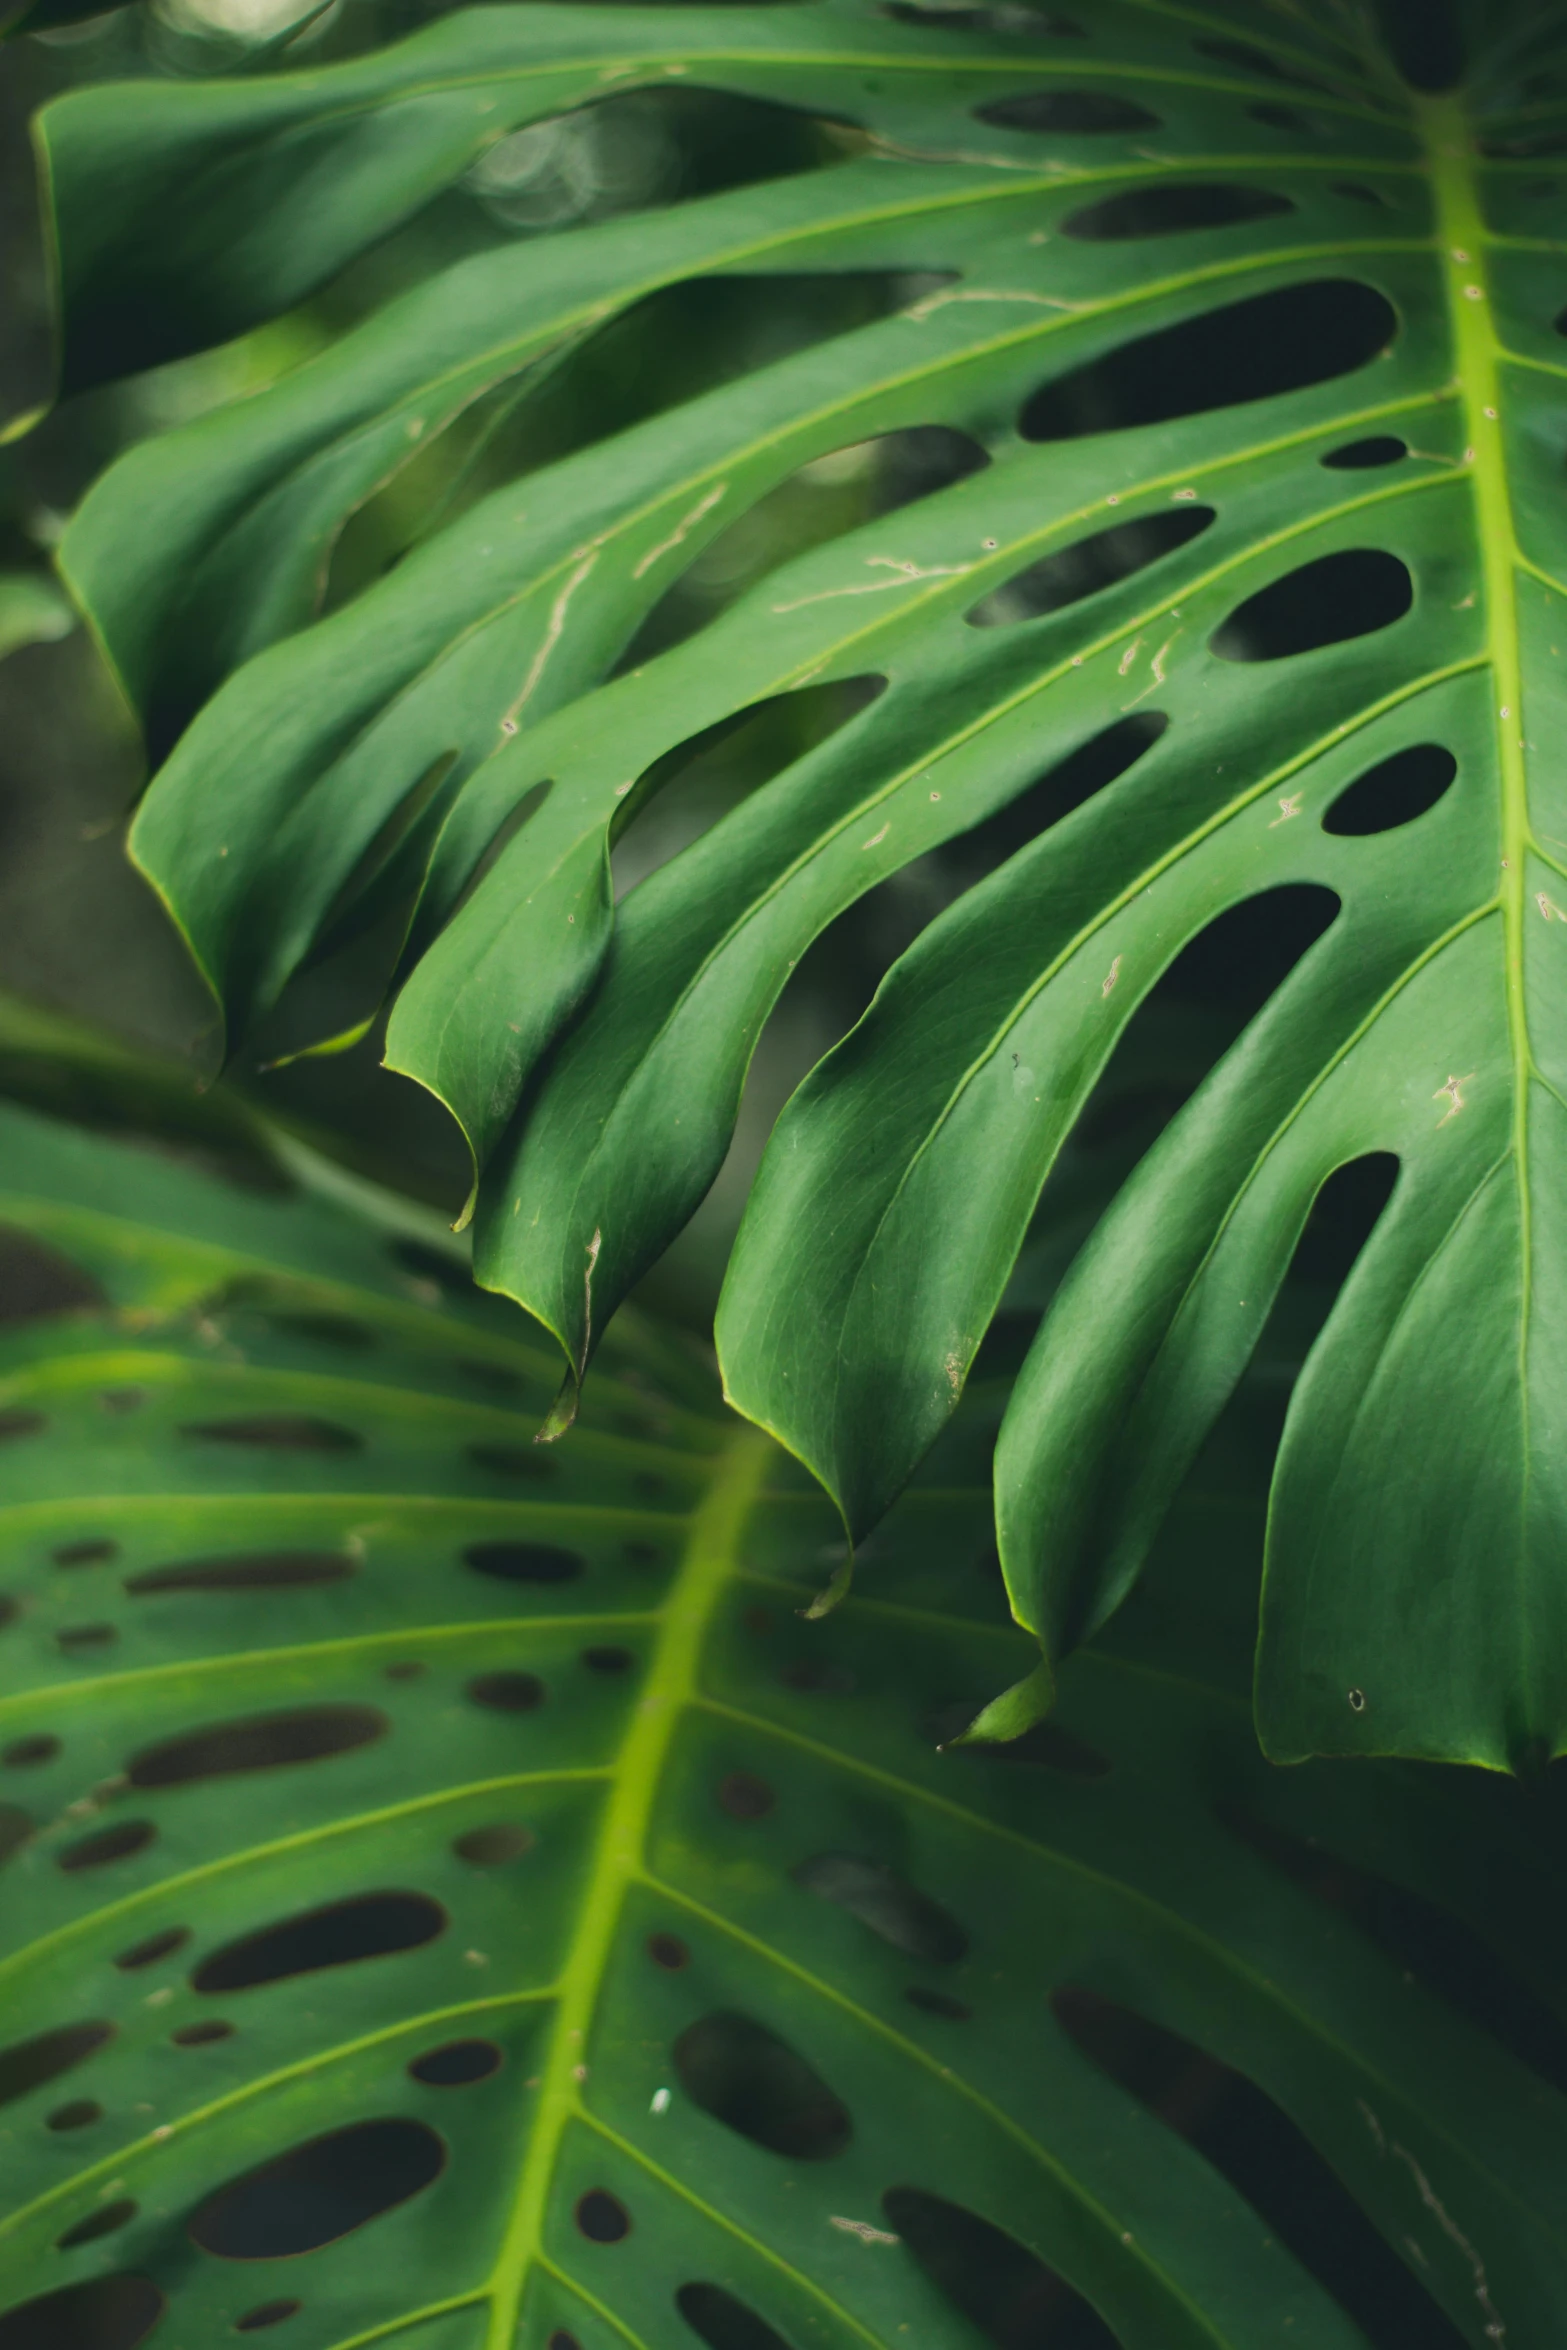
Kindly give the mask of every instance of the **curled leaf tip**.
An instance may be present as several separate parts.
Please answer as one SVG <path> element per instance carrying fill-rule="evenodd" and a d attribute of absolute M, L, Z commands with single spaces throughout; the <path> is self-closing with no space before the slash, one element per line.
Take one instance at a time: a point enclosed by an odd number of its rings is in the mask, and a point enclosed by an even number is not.
<path fill-rule="evenodd" d="M 1030 1674 L 986 1704 L 963 1732 L 945 1743 L 941 1751 L 974 1745 L 1005 1743 L 1024 1735 L 1048 1714 L 1055 1698 L 1055 1680 L 1052 1665 L 1044 1658 Z"/>
<path fill-rule="evenodd" d="M 553 1444 L 575 1423 L 580 1403 L 580 1382 L 574 1370 L 568 1368 L 547 1416 L 533 1440 L 535 1444 Z"/>
<path fill-rule="evenodd" d="M 851 1554 L 835 1567 L 827 1584 L 799 1613 L 807 1621 L 819 1620 L 833 1612 L 849 1594 L 853 1578 L 853 1559 Z"/>

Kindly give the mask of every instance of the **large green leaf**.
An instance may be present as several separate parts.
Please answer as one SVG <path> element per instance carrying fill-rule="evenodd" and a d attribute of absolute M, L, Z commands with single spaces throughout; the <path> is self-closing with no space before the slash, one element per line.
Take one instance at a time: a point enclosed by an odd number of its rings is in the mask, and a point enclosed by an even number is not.
<path fill-rule="evenodd" d="M 0 1399 L 0 1583 L 4 1596 L 0 2339 L 6 2350 L 168 2350 L 280 2325 L 305 2350 L 406 2338 L 432 2350 L 653 2350 L 1104 2342 L 1041 2261 L 1100 2312 L 1123 2349 L 1546 2342 L 1567 2289 L 1563 2097 L 1297 1882 L 1308 1849 L 1447 1905 L 1461 1973 L 1497 1979 L 1505 2031 L 1562 2007 L 1559 1804 L 1475 1777 L 1337 1764 L 1280 1775 L 1257 1755 L 1244 1695 L 1256 1508 L 1232 1477 L 1192 1488 L 1178 1536 L 1209 1558 L 1209 1639 L 1164 1577 L 1066 1672 L 1058 1727 L 1014 1762 L 933 1747 L 1026 1653 L 986 1559 L 985 1422 L 995 1400 L 972 1396 L 926 1483 L 878 1537 L 874 1577 L 825 1625 L 799 1620 L 834 1521 L 767 1440 L 726 1418 L 662 1341 L 623 1323 L 570 1446 L 541 1454 L 526 1440 L 550 1367 L 384 1203 L 253 1197 L 12 1109 L 0 1114 L 9 1303 L 68 1309 L 7 1327 Z M 1209 2058 L 1251 2079 L 1319 2148 L 1393 2248 L 1359 2278 L 1369 2336 L 1293 2254 L 1316 2195 L 1327 2271 L 1362 2224 L 1291 2159 L 1278 2209 L 1255 2213 L 1188 2137 L 1226 2080 Z M 1083 2021 L 1203 2050 L 1150 2113 Z M 930 2198 L 1003 2231 L 963 2258 Z"/>
<path fill-rule="evenodd" d="M 457 14 L 370 58 L 271 78 L 89 90 L 45 110 L 72 380 L 168 356 L 296 301 L 524 121 L 679 75 L 835 118 L 845 161 L 465 260 L 416 287 L 267 391 L 131 453 L 91 494 L 65 542 L 65 568 L 158 740 L 181 734 L 138 820 L 134 844 L 236 1025 L 251 1024 L 359 906 L 407 927 L 387 1057 L 449 1105 L 474 1147 L 479 1275 L 549 1325 L 579 1379 L 616 1306 L 700 1200 L 723 1158 L 756 1035 L 792 969 L 834 915 L 1127 719 L 1111 780 L 934 921 L 784 1115 L 756 1188 L 719 1319 L 728 1392 L 827 1485 L 857 1540 L 881 1518 L 958 1400 L 1055 1154 L 1130 1018 L 1175 955 L 1227 906 L 1285 884 L 1333 892 L 1338 916 L 1134 1176 L 1046 1322 L 1002 1433 L 997 1520 L 1012 1604 L 1054 1661 L 1122 1600 L 1188 1464 L 1243 1369 L 1321 1183 L 1347 1160 L 1396 1153 L 1399 1185 L 1297 1392 L 1274 1495 L 1258 1697 L 1271 1752 L 1406 1753 L 1506 1765 L 1567 1744 L 1563 1456 L 1563 835 L 1555 836 L 1563 210 L 1559 11 L 1474 10 L 1465 87 L 1434 97 L 1404 87 L 1359 7 L 1256 11 L 1109 0 L 1062 15 L 826 1 L 764 10 L 488 9 Z M 460 415 L 520 389 L 612 312 L 684 276 L 846 274 L 886 313 L 842 330 L 476 499 L 366 590 L 312 624 L 331 550 L 350 515 Z M 845 446 L 938 424 L 984 444 L 988 469 L 794 559 L 687 642 L 598 686 L 670 582 L 719 529 L 804 465 Z M 777 696 L 869 677 L 886 689 L 612 909 L 609 846 L 695 736 Z M 1345 818 L 1342 795 L 1401 758 L 1391 778 L 1458 772 L 1439 805 Z"/>

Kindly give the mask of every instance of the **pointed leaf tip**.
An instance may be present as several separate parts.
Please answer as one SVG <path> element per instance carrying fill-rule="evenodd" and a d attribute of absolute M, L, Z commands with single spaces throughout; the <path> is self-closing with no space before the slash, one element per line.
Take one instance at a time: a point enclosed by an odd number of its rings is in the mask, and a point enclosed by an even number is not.
<path fill-rule="evenodd" d="M 941 1751 L 973 1745 L 1011 1742 L 1037 1725 L 1050 1711 L 1057 1690 L 1051 1662 L 1044 1658 L 1028 1676 L 989 1702 L 961 1734 L 945 1743 Z"/>

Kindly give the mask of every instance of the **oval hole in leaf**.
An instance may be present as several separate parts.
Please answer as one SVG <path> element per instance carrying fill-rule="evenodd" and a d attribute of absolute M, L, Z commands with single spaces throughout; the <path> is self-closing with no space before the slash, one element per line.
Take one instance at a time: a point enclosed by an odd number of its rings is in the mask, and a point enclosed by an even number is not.
<path fill-rule="evenodd" d="M 171 2044 L 180 2048 L 198 2047 L 215 2043 L 234 2036 L 235 2026 L 219 2018 L 204 2022 L 195 2023 L 179 2028 L 170 2035 Z"/>
<path fill-rule="evenodd" d="M 390 1722 L 380 1710 L 356 1704 L 294 1709 L 206 1726 L 141 1751 L 125 1766 L 131 1784 L 143 1788 L 183 1785 L 207 1779 L 322 1760 L 360 1748 L 385 1734 Z"/>
<path fill-rule="evenodd" d="M 1015 624 L 1064 609 L 1140 572 L 1205 532 L 1217 518 L 1216 510 L 1206 505 L 1187 505 L 1116 524 L 1045 556 L 994 589 L 963 615 L 969 625 L 983 627 Z"/>
<path fill-rule="evenodd" d="M 241 1990 L 324 1969 L 398 1953 L 423 1946 L 443 1933 L 449 1920 L 439 1904 L 424 1894 L 398 1891 L 365 1894 L 289 1917 L 226 1945 L 204 1960 L 191 1976 L 198 1993 L 217 1994 Z"/>
<path fill-rule="evenodd" d="M 104 1563 L 118 1555 L 120 1545 L 112 1540 L 100 1539 L 87 1539 L 58 1546 L 50 1554 L 53 1563 L 59 1568 L 71 1569 Z"/>
<path fill-rule="evenodd" d="M 945 1993 L 920 1985 L 906 1986 L 903 1995 L 906 2001 L 925 2012 L 949 2021 L 965 2021 L 971 2018 L 972 2010 L 969 2006 Z"/>
<path fill-rule="evenodd" d="M 194 1559 L 144 1571 L 125 1579 L 124 1590 L 137 1597 L 171 1591 L 239 1591 L 311 1587 L 344 1580 L 356 1572 L 356 1562 L 340 1552 L 280 1551 Z"/>
<path fill-rule="evenodd" d="M 108 1299 L 97 1281 L 73 1261 L 19 1228 L 0 1224 L 0 1327 L 72 1311 L 90 1311 L 104 1307 Z"/>
<path fill-rule="evenodd" d="M 535 1675 L 522 1672 L 496 1672 L 476 1677 L 467 1684 L 467 1693 L 472 1701 L 486 1708 L 506 1713 L 520 1713 L 535 1710 L 546 1700 L 546 1685 Z"/>
<path fill-rule="evenodd" d="M 470 2085 L 491 2077 L 500 2069 L 504 2060 L 502 2051 L 492 2040 L 467 2039 L 450 2042 L 429 2051 L 412 2061 L 408 2067 L 411 2077 L 428 2086 L 447 2088 Z"/>
<path fill-rule="evenodd" d="M 321 1312 L 273 1312 L 269 1318 L 277 1330 L 315 1343 L 359 1353 L 378 1345 L 378 1334 L 366 1324 L 344 1314 Z"/>
<path fill-rule="evenodd" d="M 849 2111 L 803 2057 L 764 2026 L 741 2014 L 723 2010 L 693 2023 L 675 2043 L 671 2054 L 682 2087 L 695 2104 L 736 2133 L 777 2154 L 799 2160 L 825 2160 L 839 2153 L 853 2134 Z"/>
<path fill-rule="evenodd" d="M 179 1951 L 192 1938 L 188 1928 L 179 1927 L 165 1930 L 131 1946 L 115 1958 L 114 1963 L 122 1972 L 139 1970 Z"/>
<path fill-rule="evenodd" d="M 848 1852 L 828 1851 L 809 1858 L 791 1871 L 794 1881 L 804 1889 L 842 1908 L 893 1948 L 923 1962 L 951 1964 L 963 1958 L 969 1946 L 967 1934 L 950 1913 L 887 1866 Z"/>
<path fill-rule="evenodd" d="M 757 1775 L 742 1771 L 728 1773 L 719 1784 L 718 1799 L 721 1808 L 735 1819 L 749 1822 L 765 1817 L 775 1807 L 776 1795 L 771 1786 Z"/>
<path fill-rule="evenodd" d="M 154 1823 L 142 1820 L 130 1820 L 116 1823 L 92 1834 L 61 1851 L 57 1856 L 57 1865 L 63 1871 L 74 1873 L 114 1863 L 140 1853 L 154 1842 L 158 1832 Z"/>
<path fill-rule="evenodd" d="M 633 1651 L 620 1646 L 602 1645 L 583 1650 L 581 1660 L 587 1669 L 604 1676 L 618 1676 L 631 1668 L 636 1661 Z"/>
<path fill-rule="evenodd" d="M 119 1636 L 116 1626 L 106 1623 L 92 1623 L 61 1628 L 56 1635 L 56 1644 L 67 1656 L 113 1645 Z"/>
<path fill-rule="evenodd" d="M 235 2332 L 248 2333 L 264 2330 L 295 2316 L 303 2305 L 298 2299 L 277 2299 L 258 2305 L 235 2320 Z"/>
<path fill-rule="evenodd" d="M 1240 182 L 1186 182 L 1174 180 L 1124 191 L 1074 212 L 1061 223 L 1062 233 L 1088 241 L 1122 241 L 1226 227 L 1295 211 L 1292 198 Z"/>
<path fill-rule="evenodd" d="M 0 1763 L 9 1768 L 32 1768 L 41 1766 L 56 1758 L 62 1750 L 61 1740 L 48 1734 L 37 1734 L 13 1742 L 0 1752 Z"/>
<path fill-rule="evenodd" d="M 1121 2350 L 1117 2339 L 1089 2304 L 1058 2273 L 1009 2234 L 962 2206 L 913 2187 L 894 2187 L 881 2198 L 888 2223 L 935 2289 L 999 2350 L 1019 2350 L 1022 2345 L 1069 2342 L 1072 2350 Z"/>
<path fill-rule="evenodd" d="M 1337 796 L 1321 820 L 1323 830 L 1336 836 L 1369 837 L 1406 825 L 1425 814 L 1441 800 L 1458 775 L 1457 759 L 1444 747 L 1432 743 L 1409 746 L 1379 762 Z"/>
<path fill-rule="evenodd" d="M 257 1448 L 341 1454 L 362 1449 L 364 1440 L 359 1434 L 336 1423 L 306 1415 L 256 1414 L 203 1423 L 183 1424 L 178 1432 L 187 1439 Z"/>
<path fill-rule="evenodd" d="M 579 2232 L 590 2241 L 599 2244 L 610 2244 L 622 2241 L 631 2233 L 632 2221 L 625 2207 L 616 2197 L 604 2190 L 594 2189 L 582 2196 L 576 2206 L 575 2219 Z"/>
<path fill-rule="evenodd" d="M 791 2350 L 784 2337 L 736 2296 L 716 2284 L 694 2281 L 678 2287 L 673 2299 L 681 2316 L 709 2350 Z"/>
<path fill-rule="evenodd" d="M 1383 210 L 1392 209 L 1389 199 L 1382 191 L 1365 183 L 1353 182 L 1334 182 L 1332 186 L 1332 192 L 1351 201 Z"/>
<path fill-rule="evenodd" d="M 1459 2350 L 1461 2338 L 1292 2119 L 1253 2083 L 1176 2033 L 1087 1989 L 1069 1985 L 1051 1994 L 1057 2022 L 1087 2059 L 1196 2150 L 1263 2218 L 1272 2233 L 1346 2309 L 1378 2350 L 1395 2350 L 1416 2341 L 1432 2350 Z M 1433 2221 L 1429 2257 L 1442 2241 Z"/>
<path fill-rule="evenodd" d="M 1296 109 L 1271 102 L 1250 105 L 1245 111 L 1248 119 L 1270 129 L 1300 135 L 1310 135 L 1315 127 L 1309 118 Z"/>
<path fill-rule="evenodd" d="M 103 2108 L 94 2100 L 79 2099 L 69 2101 L 46 2115 L 46 2127 L 55 2132 L 68 2132 L 91 2124 L 102 2118 Z"/>
<path fill-rule="evenodd" d="M 524 1856 L 532 1850 L 536 1841 L 533 1831 L 519 1823 L 502 1822 L 483 1825 L 461 1834 L 454 1840 L 452 1848 L 456 1855 L 471 1865 L 486 1867 L 499 1865 Z"/>
<path fill-rule="evenodd" d="M 70 2071 L 115 2036 L 116 2026 L 106 2020 L 62 2026 L 0 2050 L 0 2105 L 7 2104 Z"/>
<path fill-rule="evenodd" d="M 70 2250 L 116 2232 L 136 2217 L 139 2207 L 133 2199 L 118 2198 L 95 2209 L 56 2239 L 56 2249 Z"/>
<path fill-rule="evenodd" d="M 1371 470 L 1400 461 L 1408 454 L 1408 446 L 1399 436 L 1376 434 L 1345 445 L 1324 455 L 1319 462 L 1326 468 L 1338 470 Z"/>
<path fill-rule="evenodd" d="M 202 2250 L 231 2261 L 296 2257 L 339 2240 L 428 2188 L 446 2167 L 445 2141 L 426 2124 L 399 2117 L 363 2121 L 307 2141 L 219 2188 L 200 2205 L 187 2224 L 191 2238 Z"/>
<path fill-rule="evenodd" d="M 514 1541 L 492 1541 L 473 1544 L 462 1552 L 464 1562 L 478 1572 L 505 1581 L 541 1584 L 557 1584 L 575 1581 L 585 1572 L 587 1562 L 581 1553 L 555 1546 Z"/>
<path fill-rule="evenodd" d="M 465 1457 L 473 1465 L 498 1476 L 531 1483 L 550 1482 L 558 1476 L 560 1464 L 554 1454 L 531 1445 L 477 1443 L 465 1447 Z"/>
<path fill-rule="evenodd" d="M 158 2322 L 166 2305 L 163 2294 L 149 2279 L 129 2274 L 115 2274 L 87 2280 L 46 2294 L 0 2313 L 0 2350 L 138 2350 Z"/>
<path fill-rule="evenodd" d="M 1159 117 L 1135 102 L 1112 93 L 1072 88 L 1038 89 L 994 100 L 974 109 L 976 119 L 996 126 L 1039 134 L 1098 135 L 1151 130 L 1162 127 Z"/>
<path fill-rule="evenodd" d="M 1404 562 L 1381 549 L 1349 549 L 1321 557 L 1290 572 L 1245 600 L 1212 635 L 1209 648 L 1220 658 L 1238 663 L 1265 662 L 1293 657 L 1378 632 L 1406 616 L 1414 601 L 1413 578 Z"/>
<path fill-rule="evenodd" d="M 1048 441 L 1168 421 L 1302 389 L 1350 373 L 1366 364 L 1391 343 L 1398 329 L 1397 316 L 1383 294 L 1354 279 L 1319 279 L 1239 300 L 1127 342 L 1040 388 L 1024 403 L 1018 426 L 1025 440 Z"/>
<path fill-rule="evenodd" d="M 620 805 L 611 828 L 611 863 L 617 903 L 781 773 L 825 744 L 880 697 L 888 681 L 880 674 L 866 674 L 802 687 L 746 705 L 672 747 L 643 770 Z"/>
<path fill-rule="evenodd" d="M 690 1952 L 688 1945 L 679 1937 L 669 1932 L 656 1932 L 648 1937 L 646 1947 L 654 1963 L 666 1971 L 681 1971 L 689 1964 Z"/>
<path fill-rule="evenodd" d="M 43 1433 L 48 1425 L 46 1417 L 35 1411 L 15 1409 L 0 1412 L 0 1442 L 15 1440 Z"/>

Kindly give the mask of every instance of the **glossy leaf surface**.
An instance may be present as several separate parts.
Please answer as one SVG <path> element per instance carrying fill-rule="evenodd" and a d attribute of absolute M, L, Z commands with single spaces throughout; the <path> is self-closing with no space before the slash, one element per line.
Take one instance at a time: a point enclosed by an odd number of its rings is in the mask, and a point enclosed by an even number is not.
<path fill-rule="evenodd" d="M 47 1281 L 4 1334 L 0 1472 L 0 1823 L 3 1827 L 0 2344 L 124 2350 L 270 2331 L 312 2350 L 396 2340 L 454 2350 L 756 2343 L 977 2350 L 984 2340 L 1365 2350 L 1401 2322 L 1433 2344 L 1545 2340 L 1566 2287 L 1562 2093 L 1295 1880 L 1309 1843 L 1392 1901 L 1443 1899 L 1471 1975 L 1495 1974 L 1510 2044 L 1533 2017 L 1549 2073 L 1561 1999 L 1560 1792 L 1331 1765 L 1280 1775 L 1258 1757 L 1244 1697 L 1257 1498 L 1225 1478 L 1189 1493 L 1171 1554 L 1116 1630 L 1067 1669 L 1057 1725 L 1008 1761 L 934 1746 L 1027 1657 L 986 1554 L 985 1436 L 1000 1397 L 975 1390 L 923 1486 L 884 1528 L 859 1590 L 828 1624 L 801 1621 L 833 1518 L 768 1442 L 697 1401 L 677 1358 L 623 1324 L 568 1449 L 528 1446 L 548 1367 L 384 1208 L 247 1197 L 148 1156 L 5 1111 L 1 1202 L 15 1315 L 23 1242 Z M 1312 2140 L 1348 2188 L 1321 2188 L 1301 2151 L 1281 2210 L 1252 2210 L 1201 2117 L 1241 2092 L 1287 2148 Z M 1172 2047 L 1180 2084 L 1150 2108 L 1115 2076 L 1115 2048 Z M 1364 2235 L 1356 2315 L 1309 2271 Z M 1182 1544 L 1209 1560 L 1204 1633 L 1190 1626 Z M 1330 2216 L 1327 2239 L 1300 2238 L 1301 2180 Z"/>
<path fill-rule="evenodd" d="M 236 1027 L 252 1024 L 356 913 L 382 912 L 402 940 L 387 1058 L 450 1106 L 475 1153 L 477 1270 L 556 1332 L 579 1379 L 598 1335 L 715 1178 L 760 1028 L 813 939 L 876 885 L 953 846 L 1128 720 L 1158 722 L 1066 812 L 935 919 L 783 1116 L 756 1188 L 719 1319 L 728 1393 L 814 1470 L 860 1540 L 898 1495 L 959 1399 L 1057 1151 L 1140 1002 L 1218 914 L 1271 888 L 1331 892 L 1337 914 L 1132 1178 L 1044 1325 L 998 1451 L 997 1524 L 1012 1603 L 1054 1663 L 1125 1597 L 1186 1469 L 1244 1368 L 1320 1187 L 1344 1163 L 1392 1153 L 1399 1183 L 1297 1393 L 1274 1496 L 1257 1702 L 1270 1752 L 1400 1753 L 1508 1766 L 1567 1741 L 1562 1198 L 1567 821 L 1558 803 L 1563 203 L 1557 18 L 1526 6 L 1471 15 L 1469 77 L 1452 95 L 1413 94 L 1354 8 L 1256 13 L 1114 0 L 1063 15 L 826 1 L 766 10 L 467 10 L 367 59 L 240 81 L 91 90 L 46 110 L 72 381 L 147 363 L 294 304 L 523 124 L 672 76 L 833 120 L 839 160 L 640 215 L 481 253 L 417 285 L 268 389 L 130 453 L 91 494 L 66 539 L 64 566 L 161 747 L 134 843 Z M 603 322 L 678 281 L 779 275 L 837 286 L 818 339 L 473 498 L 358 594 L 312 620 L 344 526 L 488 398 L 523 397 Z M 939 427 L 989 463 L 791 559 L 679 645 L 624 666 L 639 627 L 716 533 L 822 458 Z M 698 738 L 781 698 L 837 687 L 842 719 L 614 907 L 610 850 Z M 1364 779 L 1415 753 L 1449 760 L 1452 786 L 1409 819 L 1337 815 Z"/>

